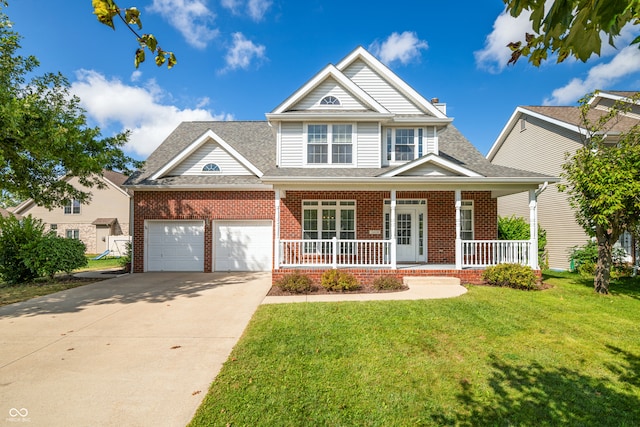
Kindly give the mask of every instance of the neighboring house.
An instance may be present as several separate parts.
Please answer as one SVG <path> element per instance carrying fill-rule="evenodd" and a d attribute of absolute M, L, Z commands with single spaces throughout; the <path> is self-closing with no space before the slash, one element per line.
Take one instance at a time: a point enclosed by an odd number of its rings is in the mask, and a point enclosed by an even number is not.
<path fill-rule="evenodd" d="M 586 134 L 581 121 L 580 108 L 568 106 L 521 106 L 516 109 L 503 129 L 487 155 L 487 159 L 493 164 L 525 169 L 552 176 L 560 176 L 567 153 L 572 154 L 584 144 Z M 538 216 L 539 225 L 547 231 L 547 247 L 549 267 L 555 269 L 569 269 L 569 255 L 573 246 L 583 246 L 590 238 L 576 221 L 574 212 L 569 203 L 567 193 L 560 192 L 556 185 L 552 185 L 539 197 Z M 599 92 L 589 101 L 594 108 L 590 112 L 590 119 L 594 120 L 608 110 L 616 101 L 625 99 L 636 92 Z M 528 195 L 521 193 L 498 198 L 498 214 L 503 217 L 512 215 L 528 217 L 527 207 L 521 205 L 526 202 Z M 628 130 L 640 120 L 640 106 L 635 105 L 629 113 L 620 117 L 608 136 L 614 140 L 618 132 Z M 630 255 L 633 251 L 633 247 L 629 233 L 624 234 L 621 242 Z"/>
<path fill-rule="evenodd" d="M 22 218 L 21 217 L 20 215 L 17 215 L 10 211 L 4 208 L 0 208 L 0 216 L 5 217 L 14 216 L 18 219 Z"/>
<path fill-rule="evenodd" d="M 144 168 L 129 178 L 125 186 L 134 190 L 133 215 L 133 271 L 272 271 L 274 280 L 291 271 L 302 271 L 316 278 L 327 268 L 349 268 L 363 281 L 378 275 L 449 275 L 477 281 L 482 267 L 504 261 L 527 263 L 536 269 L 535 239 L 521 242 L 497 242 L 497 196 L 529 191 L 531 199 L 524 202 L 535 224 L 536 190 L 553 177 L 490 164 L 452 125 L 444 104 L 427 100 L 360 46 L 336 65 L 328 65 L 274 109 L 264 122 L 184 122 L 148 157 Z"/>
<path fill-rule="evenodd" d="M 30 215 L 43 221 L 47 230 L 55 231 L 59 236 L 80 239 L 86 246 L 86 253 L 101 253 L 108 249 L 109 236 L 124 235 L 129 235 L 130 198 L 129 193 L 122 186 L 128 177 L 120 173 L 104 170 L 102 179 L 106 185 L 101 189 L 96 187 L 90 188 L 84 187 L 79 183 L 77 178 L 70 178 L 68 182 L 76 188 L 91 192 L 92 196 L 90 201 L 86 204 L 80 204 L 78 200 L 73 200 L 65 206 L 51 209 L 36 205 L 30 198 L 15 208 L 13 212 L 23 216 Z"/>

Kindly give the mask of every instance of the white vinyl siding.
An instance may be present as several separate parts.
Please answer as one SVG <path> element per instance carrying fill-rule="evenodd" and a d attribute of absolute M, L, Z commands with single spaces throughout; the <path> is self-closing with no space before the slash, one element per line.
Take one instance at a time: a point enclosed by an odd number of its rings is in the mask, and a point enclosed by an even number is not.
<path fill-rule="evenodd" d="M 346 69 L 344 70 L 344 74 L 370 95 L 378 102 L 392 113 L 401 115 L 412 114 L 425 114 L 419 108 L 392 86 L 378 74 L 375 72 L 361 60 L 357 60 Z"/>
<path fill-rule="evenodd" d="M 348 110 L 366 110 L 367 108 L 363 105 L 333 79 L 327 79 L 291 108 L 293 110 L 327 109 L 336 109 L 338 108 Z M 332 96 L 336 98 L 340 101 L 340 105 L 321 106 L 320 101 L 327 96 Z"/>
<path fill-rule="evenodd" d="M 580 145 L 580 138 L 576 133 L 527 115 L 526 129 L 521 131 L 519 123 L 516 124 L 493 159 L 491 163 L 540 173 L 551 176 L 557 176 L 561 174 L 566 152 L 574 152 Z M 577 224 L 573 210 L 569 204 L 566 193 L 559 192 L 556 185 L 551 185 L 538 197 L 538 222 L 547 233 L 547 254 L 550 268 L 569 269 L 568 253 L 573 246 L 586 244 L 588 237 L 582 228 Z M 529 220 L 528 193 L 524 192 L 515 195 L 500 197 L 498 201 L 498 215 L 504 217 L 515 215 Z"/>
<path fill-rule="evenodd" d="M 303 136 L 303 124 L 300 122 L 284 122 L 281 124 L 280 145 L 280 167 L 302 167 L 304 162 L 303 161 L 304 145 Z"/>
<path fill-rule="evenodd" d="M 430 163 L 410 169 L 402 174 L 404 176 L 459 176 L 459 174 Z"/>
<path fill-rule="evenodd" d="M 356 130 L 357 140 L 355 152 L 357 167 L 366 168 L 376 168 L 381 166 L 381 155 L 379 142 L 381 137 L 379 133 L 379 127 L 378 123 L 362 122 L 356 123 Z"/>
<path fill-rule="evenodd" d="M 179 176 L 186 175 L 200 175 L 207 174 L 201 170 L 206 165 L 212 163 L 218 165 L 221 171 L 217 174 L 228 175 L 252 175 L 254 174 L 230 154 L 217 144 L 213 143 L 205 143 L 170 172 L 171 175 Z"/>

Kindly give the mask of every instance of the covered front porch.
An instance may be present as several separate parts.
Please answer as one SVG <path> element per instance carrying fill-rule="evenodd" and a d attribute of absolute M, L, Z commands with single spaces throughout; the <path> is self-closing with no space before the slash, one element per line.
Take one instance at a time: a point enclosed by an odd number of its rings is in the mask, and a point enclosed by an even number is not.
<path fill-rule="evenodd" d="M 342 268 L 358 272 L 371 271 L 379 273 L 403 272 L 403 276 L 416 274 L 409 271 L 422 271 L 424 275 L 438 274 L 460 276 L 463 270 L 479 270 L 502 263 L 519 263 L 538 271 L 537 242 L 537 190 L 529 189 L 530 239 L 514 241 L 497 240 L 497 213 L 495 196 L 491 191 L 465 190 L 403 191 L 394 189 L 387 191 L 328 191 L 322 192 L 276 191 L 276 235 L 274 251 L 274 272 L 294 270 L 310 271 Z"/>

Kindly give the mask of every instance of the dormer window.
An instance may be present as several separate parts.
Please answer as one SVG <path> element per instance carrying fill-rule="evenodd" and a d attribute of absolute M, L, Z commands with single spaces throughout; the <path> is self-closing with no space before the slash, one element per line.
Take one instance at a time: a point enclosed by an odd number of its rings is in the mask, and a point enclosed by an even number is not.
<path fill-rule="evenodd" d="M 327 106 L 337 106 L 341 105 L 340 100 L 337 98 L 333 96 L 326 96 L 320 101 L 320 105 Z"/>
<path fill-rule="evenodd" d="M 214 173 L 219 172 L 221 171 L 219 166 L 217 164 L 213 163 L 209 163 L 204 166 L 203 166 L 202 170 L 203 172 Z"/>

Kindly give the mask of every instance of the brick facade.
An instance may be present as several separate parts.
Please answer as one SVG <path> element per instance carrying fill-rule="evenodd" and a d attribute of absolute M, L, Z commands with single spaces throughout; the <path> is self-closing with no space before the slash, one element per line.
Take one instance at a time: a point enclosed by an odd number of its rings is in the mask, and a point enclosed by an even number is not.
<path fill-rule="evenodd" d="M 144 220 L 203 220 L 205 225 L 205 249 L 204 272 L 211 272 L 212 266 L 212 220 L 274 220 L 274 191 L 135 191 L 134 196 L 134 230 L 133 243 L 134 249 L 133 272 L 142 272 L 144 268 Z"/>
<path fill-rule="evenodd" d="M 370 235 L 368 230 L 384 230 L 383 213 L 385 199 L 390 199 L 390 191 L 339 191 L 333 192 L 311 191 L 286 191 L 286 197 L 281 200 L 280 219 L 280 239 L 302 239 L 302 200 L 356 200 L 356 239 L 384 239 L 383 233 Z M 426 199 L 427 219 L 427 262 L 431 264 L 455 264 L 455 193 L 451 191 L 397 191 L 396 199 Z M 497 240 L 497 200 L 492 198 L 489 191 L 462 192 L 462 200 L 474 200 L 474 230 L 475 240 Z"/>
<path fill-rule="evenodd" d="M 210 272 L 212 265 L 212 220 L 275 220 L 274 191 L 137 191 L 134 195 L 134 249 L 133 272 L 142 272 L 144 268 L 144 220 L 203 220 L 205 225 L 205 249 L 204 272 Z M 302 200 L 354 200 L 356 204 L 356 239 L 383 239 L 384 201 L 390 199 L 390 191 L 287 191 L 280 204 L 280 239 L 300 239 L 302 235 Z M 429 264 L 455 264 L 455 197 L 453 191 L 397 191 L 397 199 L 426 199 L 427 221 L 427 247 Z M 476 239 L 497 239 L 497 204 L 488 191 L 462 192 L 463 200 L 474 200 L 474 230 Z M 360 279 L 366 282 L 381 274 L 388 274 L 400 277 L 410 275 L 452 275 L 472 283 L 478 281 L 481 270 L 383 270 L 351 269 Z M 319 279 L 323 269 L 299 270 Z M 273 281 L 278 279 L 289 270 L 274 270 Z M 381 230 L 380 234 L 370 234 L 369 230 Z"/>

